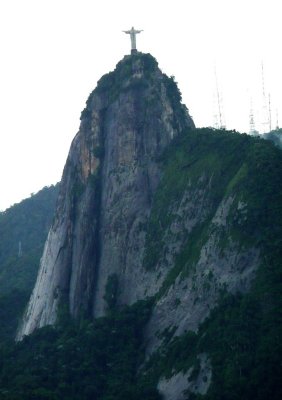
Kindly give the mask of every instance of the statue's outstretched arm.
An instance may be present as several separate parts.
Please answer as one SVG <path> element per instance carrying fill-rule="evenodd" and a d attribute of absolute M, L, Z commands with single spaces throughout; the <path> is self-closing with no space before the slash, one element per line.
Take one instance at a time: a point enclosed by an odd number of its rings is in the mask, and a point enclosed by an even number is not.
<path fill-rule="evenodd" d="M 121 31 L 128 34 L 130 34 L 130 31 Z"/>

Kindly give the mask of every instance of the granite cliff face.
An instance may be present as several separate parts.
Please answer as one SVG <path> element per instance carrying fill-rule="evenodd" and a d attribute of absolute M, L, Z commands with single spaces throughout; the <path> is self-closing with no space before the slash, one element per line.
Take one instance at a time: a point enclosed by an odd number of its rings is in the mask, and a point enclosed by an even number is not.
<path fill-rule="evenodd" d="M 60 304 L 68 304 L 70 312 L 74 317 L 83 314 L 99 316 L 105 312 L 106 304 L 104 298 L 107 281 L 112 277 L 117 277 L 117 302 L 129 304 L 156 291 L 155 285 L 148 285 L 148 273 L 143 267 L 146 227 L 152 204 L 152 199 L 161 177 L 158 158 L 174 137 L 185 128 L 195 126 L 186 109 L 180 102 L 180 95 L 174 80 L 161 73 L 153 56 L 139 53 L 133 56 L 126 56 L 117 66 L 114 72 L 104 75 L 88 99 L 86 107 L 82 113 L 80 129 L 73 141 L 64 170 L 55 218 L 46 243 L 37 280 L 17 338 L 29 334 L 35 329 L 55 322 Z"/>

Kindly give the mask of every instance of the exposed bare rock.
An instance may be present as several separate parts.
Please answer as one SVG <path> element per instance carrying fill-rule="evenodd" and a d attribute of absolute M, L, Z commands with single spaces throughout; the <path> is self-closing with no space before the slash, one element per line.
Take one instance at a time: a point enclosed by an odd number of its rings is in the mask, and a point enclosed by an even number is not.
<path fill-rule="evenodd" d="M 167 379 L 163 378 L 159 381 L 158 386 L 158 390 L 163 396 L 164 400 L 182 400 L 189 399 L 189 395 L 191 393 L 204 395 L 206 394 L 211 383 L 212 375 L 211 363 L 206 354 L 198 354 L 198 358 L 200 365 L 199 371 L 195 371 L 194 367 L 189 368 L 189 369 L 186 373 L 180 372 L 173 374 L 171 378 Z"/>

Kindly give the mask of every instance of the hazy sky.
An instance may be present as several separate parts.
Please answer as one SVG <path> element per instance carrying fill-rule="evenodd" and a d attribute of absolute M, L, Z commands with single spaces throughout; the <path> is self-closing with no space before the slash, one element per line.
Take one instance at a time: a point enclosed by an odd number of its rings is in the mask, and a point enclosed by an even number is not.
<path fill-rule="evenodd" d="M 114 69 L 117 62 L 130 52 L 130 39 L 122 31 L 133 27 L 144 30 L 137 38 L 137 50 L 151 53 L 157 60 L 161 69 L 168 75 L 174 75 L 183 96 L 183 101 L 187 106 L 197 126 L 214 126 L 217 101 L 215 83 L 215 67 L 217 72 L 218 84 L 226 127 L 248 132 L 251 97 L 253 104 L 255 122 L 258 129 L 263 121 L 262 112 L 263 106 L 261 65 L 263 60 L 266 98 L 271 94 L 272 122 L 276 127 L 276 109 L 282 121 L 282 113 L 281 0 L 139 0 L 0 0 L 0 49 L 1 53 L 0 76 L 0 186 L 0 211 L 42 188 L 60 180 L 70 144 L 79 127 L 79 117 L 88 96 L 102 75 Z"/>

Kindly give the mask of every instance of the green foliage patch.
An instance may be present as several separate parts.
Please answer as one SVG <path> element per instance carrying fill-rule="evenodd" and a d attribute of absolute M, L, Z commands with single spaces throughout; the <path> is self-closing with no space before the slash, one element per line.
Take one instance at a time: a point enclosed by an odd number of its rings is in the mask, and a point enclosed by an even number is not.
<path fill-rule="evenodd" d="M 25 200 L 0 213 L 0 294 L 7 294 L 12 290 L 16 289 L 30 293 L 33 287 L 36 277 L 40 258 L 42 254 L 43 248 L 52 220 L 54 212 L 56 200 L 58 195 L 59 185 L 46 187 L 36 194 Z M 21 242 L 22 254 L 19 258 L 19 243 Z"/>
<path fill-rule="evenodd" d="M 86 108 L 82 111 L 81 120 L 90 120 L 91 114 L 92 102 L 95 94 L 102 94 L 107 95 L 107 99 L 109 104 L 115 101 L 120 94 L 132 89 L 142 89 L 146 88 L 154 73 L 158 69 L 158 64 L 154 57 L 149 54 L 137 53 L 136 55 L 126 56 L 116 66 L 115 70 L 107 74 L 103 75 L 101 79 L 97 82 L 97 86 L 94 91 L 90 95 L 86 104 Z M 134 77 L 135 69 L 139 62 L 142 67 L 144 77 Z"/>
<path fill-rule="evenodd" d="M 93 322 L 82 320 L 78 323 L 70 322 L 56 328 L 48 327 L 41 329 L 14 346 L 1 346 L 0 351 L 3 358 L 0 364 L 0 399 L 7 399 L 36 400 L 47 399 L 89 400 L 96 399 L 147 399 L 156 400 L 160 398 L 155 388 L 138 386 L 138 367 L 144 359 L 143 335 L 144 327 L 150 315 L 152 302 L 149 300 L 137 302 L 134 306 L 127 307 L 106 317 L 97 319 Z M 14 362 L 16 356 L 17 362 Z"/>
<path fill-rule="evenodd" d="M 15 336 L 17 327 L 35 282 L 45 240 L 52 221 L 59 188 L 59 184 L 44 188 L 36 194 L 11 207 L 5 211 L 0 213 L 0 322 L 0 343 L 12 340 Z M 22 254 L 19 255 L 19 242 L 21 242 Z"/>
<path fill-rule="evenodd" d="M 280 128 L 278 128 L 276 129 L 264 134 L 263 137 L 268 140 L 270 140 L 278 147 L 282 148 L 282 129 Z"/>

